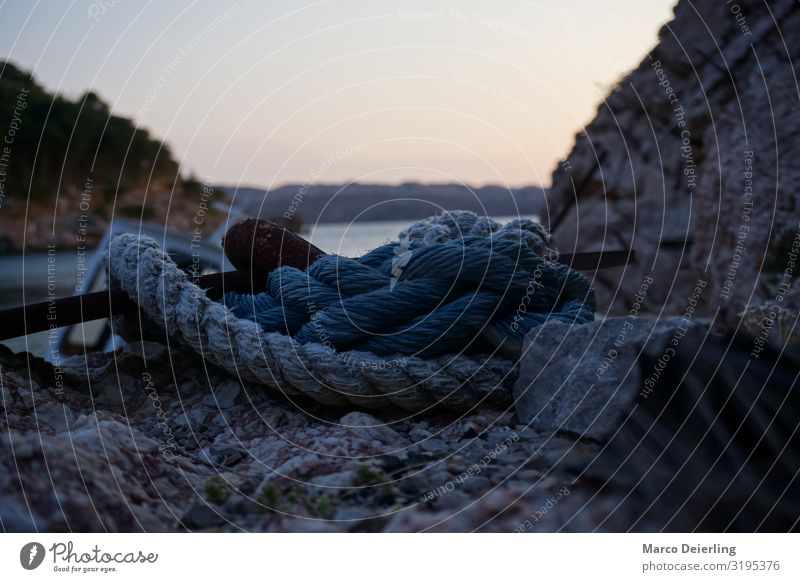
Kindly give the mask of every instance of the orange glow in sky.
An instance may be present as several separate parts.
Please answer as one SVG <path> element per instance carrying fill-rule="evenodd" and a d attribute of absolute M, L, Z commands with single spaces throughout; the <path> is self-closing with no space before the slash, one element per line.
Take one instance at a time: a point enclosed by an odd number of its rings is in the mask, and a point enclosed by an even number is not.
<path fill-rule="evenodd" d="M 614 1 L 438 1 L 394 2 L 386 1 L 240 2 L 224 5 L 213 2 L 122 2 L 95 0 L 66 4 L 6 2 L 0 10 L 6 33 L 0 40 L 0 56 L 32 72 L 46 88 L 74 98 L 91 88 L 112 105 L 113 112 L 133 119 L 169 144 L 186 169 L 211 182 L 269 187 L 292 182 L 390 182 L 415 181 L 549 185 L 551 171 L 570 149 L 576 132 L 590 120 L 608 89 L 655 45 L 658 29 L 671 18 L 673 0 Z"/>

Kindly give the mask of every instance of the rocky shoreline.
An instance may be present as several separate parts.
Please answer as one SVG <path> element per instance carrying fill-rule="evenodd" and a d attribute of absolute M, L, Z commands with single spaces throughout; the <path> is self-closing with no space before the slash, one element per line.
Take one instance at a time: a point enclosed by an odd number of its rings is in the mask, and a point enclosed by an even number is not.
<path fill-rule="evenodd" d="M 423 416 L 330 407 L 286 397 L 222 371 L 184 346 L 135 341 L 116 351 L 71 358 L 56 368 L 37 358 L 0 347 L 0 524 L 6 531 L 653 531 L 790 529 L 796 516 L 798 424 L 796 322 L 800 306 L 800 284 L 796 272 L 800 166 L 792 152 L 798 133 L 796 85 L 800 10 L 796 2 L 781 0 L 765 11 L 745 14 L 748 35 L 725 3 L 679 3 L 655 50 L 611 94 L 555 176 L 547 217 L 561 252 L 633 247 L 640 257 L 636 265 L 602 272 L 593 280 L 603 311 L 596 322 L 574 327 L 551 320 L 528 334 L 511 406 L 458 412 L 440 409 Z M 737 429 L 746 423 L 761 434 L 771 431 L 771 439 L 742 439 Z M 724 449 L 707 437 L 711 425 L 724 434 Z M 746 160 L 754 163 L 750 197 Z M 781 422 L 758 423 L 781 414 Z"/>
<path fill-rule="evenodd" d="M 259 385 L 247 384 L 208 364 L 186 348 L 137 341 L 113 353 L 71 358 L 59 368 L 22 354 L 1 353 L 4 437 L 0 445 L 2 520 L 5 529 L 15 531 L 220 531 L 556 531 L 626 530 L 634 523 L 634 512 L 615 510 L 622 499 L 616 492 L 597 497 L 594 483 L 577 481 L 573 473 L 555 466 L 566 458 L 593 458 L 602 447 L 592 434 L 577 439 L 574 431 L 555 431 L 539 422 L 523 422 L 515 409 L 483 409 L 462 413 L 443 410 L 419 418 L 398 411 L 377 416 L 359 411 L 327 408 L 310 402 L 288 401 Z M 553 343 L 549 337 L 533 357 L 542 356 Z M 563 326 L 547 324 L 557 336 Z M 631 350 L 620 365 L 629 366 Z"/>
<path fill-rule="evenodd" d="M 55 367 L 39 359 L 0 348 L 2 432 L 0 443 L 0 520 L 5 531 L 365 531 L 374 532 L 463 531 L 511 532 L 546 531 L 721 531 L 785 531 L 796 518 L 794 474 L 797 435 L 778 427 L 797 426 L 798 392 L 791 389 L 800 357 L 797 351 L 766 351 L 760 361 L 747 361 L 753 344 L 710 335 L 707 326 L 679 319 L 609 318 L 591 324 L 573 325 L 552 321 L 530 332 L 514 388 L 514 403 L 503 409 L 484 405 L 465 411 L 437 409 L 421 416 L 394 409 L 368 413 L 351 407 L 336 407 L 284 396 L 264 386 L 245 382 L 200 358 L 190 348 L 135 341 L 114 352 L 76 356 Z M 771 435 L 754 443 L 738 435 L 744 423 L 781 414 Z M 733 428 L 724 448 L 712 437 Z"/>
<path fill-rule="evenodd" d="M 3 373 L 4 438 L 0 447 L 3 528 L 13 531 L 176 531 L 180 530 L 267 531 L 375 531 L 466 530 L 509 531 L 519 527 L 565 487 L 572 501 L 583 495 L 547 472 L 552 458 L 572 446 L 572 438 L 544 436 L 516 420 L 513 411 L 484 410 L 462 415 L 444 412 L 417 419 L 379 419 L 364 412 L 322 409 L 305 402 L 301 407 L 269 394 L 263 386 L 245 385 L 222 371 L 210 367 L 206 378 L 197 374 L 204 364 L 186 348 L 170 349 L 155 343 L 133 343 L 112 354 L 91 354 L 87 374 L 83 358 L 74 358 L 62 365 L 63 387 L 53 388 L 56 372 L 48 363 L 4 352 L 0 357 Z M 565 508 L 554 509 L 547 519 L 537 523 L 536 529 L 549 530 Z M 589 512 L 581 512 L 576 529 L 586 529 L 599 520 Z"/>

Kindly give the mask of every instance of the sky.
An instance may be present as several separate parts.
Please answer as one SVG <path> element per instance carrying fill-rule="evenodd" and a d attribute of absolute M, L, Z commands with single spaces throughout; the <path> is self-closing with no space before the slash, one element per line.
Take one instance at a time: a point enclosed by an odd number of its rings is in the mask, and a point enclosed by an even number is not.
<path fill-rule="evenodd" d="M 192 1 L 77 0 L 70 2 L 0 1 L 0 56 L 29 71 L 49 90 L 74 99 L 91 89 L 111 105 L 113 113 L 129 118 L 169 145 L 185 171 L 213 184 L 274 187 L 288 183 L 375 182 L 457 182 L 473 185 L 549 185 L 551 172 L 570 150 L 576 133 L 591 120 L 607 91 L 655 45 L 659 28 L 671 19 L 674 0 L 425 1 L 344 0 Z"/>

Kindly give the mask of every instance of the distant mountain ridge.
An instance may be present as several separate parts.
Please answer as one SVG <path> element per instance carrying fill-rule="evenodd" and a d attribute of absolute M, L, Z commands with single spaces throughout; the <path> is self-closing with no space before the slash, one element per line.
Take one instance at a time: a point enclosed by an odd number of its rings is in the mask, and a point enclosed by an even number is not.
<path fill-rule="evenodd" d="M 301 219 L 305 224 L 319 222 L 381 221 L 424 218 L 447 210 L 462 209 L 493 216 L 539 214 L 544 206 L 546 189 L 536 186 L 509 188 L 495 185 L 473 188 L 459 184 L 423 184 L 411 182 L 397 185 L 352 183 L 348 184 L 287 185 L 268 191 L 259 188 L 218 186 L 232 198 L 235 207 L 246 215 L 267 218 Z"/>

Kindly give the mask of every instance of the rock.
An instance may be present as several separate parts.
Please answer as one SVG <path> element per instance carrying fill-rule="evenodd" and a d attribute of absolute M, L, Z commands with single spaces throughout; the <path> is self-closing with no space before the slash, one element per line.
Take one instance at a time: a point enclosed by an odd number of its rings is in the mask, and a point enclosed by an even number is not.
<path fill-rule="evenodd" d="M 229 379 L 214 387 L 211 394 L 209 394 L 204 398 L 203 403 L 208 406 L 217 406 L 221 409 L 228 409 L 234 406 L 237 397 L 241 392 L 241 385 L 236 379 Z"/>
<path fill-rule="evenodd" d="M 67 431 L 70 425 L 74 423 L 77 418 L 77 414 L 71 409 L 57 402 L 47 400 L 37 405 L 36 410 L 36 421 L 42 428 L 46 427 L 57 432 L 63 432 Z"/>
<path fill-rule="evenodd" d="M 400 479 L 396 484 L 401 493 L 412 499 L 417 499 L 419 498 L 430 489 L 430 484 L 426 479 L 419 477 L 412 476 Z"/>
<path fill-rule="evenodd" d="M 254 512 L 257 505 L 250 499 L 243 495 L 235 494 L 237 495 L 232 495 L 224 502 L 224 509 L 231 514 L 245 514 Z"/>
<path fill-rule="evenodd" d="M 211 507 L 207 504 L 201 501 L 197 501 L 183 517 L 183 521 L 186 526 L 193 529 L 204 529 L 221 525 L 227 520 L 220 514 L 219 510 Z"/>
<path fill-rule="evenodd" d="M 24 388 L 19 387 L 16 392 L 17 396 L 22 403 L 26 408 L 31 409 L 34 407 L 34 395 L 32 391 Z"/>
<path fill-rule="evenodd" d="M 409 435 L 414 442 L 421 442 L 431 437 L 431 433 L 427 430 L 419 427 L 414 427 L 409 433 Z"/>
<path fill-rule="evenodd" d="M 395 441 L 398 437 L 397 432 L 390 427 L 384 422 L 368 414 L 357 412 L 352 412 L 342 417 L 339 422 L 341 426 L 347 428 L 359 437 L 364 439 L 375 440 L 386 443 Z"/>
<path fill-rule="evenodd" d="M 319 456 L 315 454 L 299 454 L 292 457 L 274 469 L 275 473 L 282 476 L 291 477 L 313 473 L 313 468 L 319 460 Z"/>
<path fill-rule="evenodd" d="M 236 464 L 247 456 L 247 451 L 241 447 L 235 445 L 225 444 L 218 444 L 214 443 L 209 448 L 209 456 L 212 460 L 214 462 L 223 466 L 229 467 Z"/>
<path fill-rule="evenodd" d="M 444 440 L 437 438 L 427 438 L 429 439 L 422 440 L 417 443 L 417 446 L 423 450 L 434 454 L 441 453 L 445 451 L 449 448 L 447 444 Z"/>
<path fill-rule="evenodd" d="M 681 320 L 677 318 L 661 321 L 645 318 L 620 318 L 596 321 L 589 324 L 573 325 L 557 321 L 550 321 L 529 333 L 525 340 L 525 356 L 521 364 L 519 377 L 514 386 L 517 413 L 523 422 L 529 422 L 535 430 L 547 432 L 564 431 L 598 440 L 606 439 L 618 426 L 623 416 L 630 410 L 634 399 L 641 390 L 643 377 L 639 364 L 639 358 L 644 346 L 661 346 L 674 337 L 682 338 Z"/>
<path fill-rule="evenodd" d="M 343 488 L 353 486 L 356 481 L 356 472 L 352 470 L 347 470 L 313 477 L 310 481 L 312 484 L 329 488 Z"/>
<path fill-rule="evenodd" d="M 135 380 L 131 377 L 126 375 L 119 375 L 119 377 L 109 377 L 107 382 L 100 386 L 102 390 L 98 396 L 105 403 L 121 411 L 124 406 L 136 406 L 143 400 L 140 383 Z"/>
<path fill-rule="evenodd" d="M 799 66 L 800 11 L 793 0 L 776 0 L 767 12 L 741 5 L 749 31 L 744 33 L 728 2 L 678 2 L 674 20 L 661 29 L 658 46 L 616 86 L 599 107 L 595 119 L 577 137 L 574 148 L 555 173 L 548 197 L 549 224 L 561 252 L 634 248 L 639 262 L 627 267 L 598 272 L 595 284 L 600 308 L 614 315 L 627 315 L 635 304 L 641 313 L 683 315 L 700 279 L 707 284 L 698 298 L 695 314 L 710 317 L 719 309 L 716 320 L 721 330 L 736 330 L 741 311 L 778 301 L 781 273 L 789 262 L 792 243 L 798 233 L 797 210 L 800 206 L 800 156 L 796 156 L 800 135 L 796 82 Z M 796 315 L 800 309 L 800 279 L 795 274 L 781 302 Z M 636 299 L 645 277 L 654 279 L 642 301 Z"/>
<path fill-rule="evenodd" d="M 337 510 L 334 515 L 334 521 L 353 522 L 359 522 L 374 516 L 374 513 L 369 511 L 367 508 L 359 507 L 350 507 Z M 356 524 L 351 522 L 351 526 Z"/>
<path fill-rule="evenodd" d="M 528 469 L 517 471 L 513 476 L 520 481 L 524 482 L 529 485 L 537 481 L 542 478 L 542 473 L 535 470 Z"/>
<path fill-rule="evenodd" d="M 480 476 L 473 476 L 466 479 L 465 480 L 462 486 L 463 492 L 470 494 L 479 494 L 484 492 L 491 488 L 492 484 L 488 478 Z"/>
<path fill-rule="evenodd" d="M 461 489 L 455 489 L 445 493 L 438 499 L 438 507 L 451 513 L 460 511 L 474 501 L 473 497 L 469 495 Z"/>
<path fill-rule="evenodd" d="M 474 428 L 470 427 L 461 437 L 462 440 L 466 439 L 470 440 L 479 437 L 478 433 Z"/>
<path fill-rule="evenodd" d="M 307 528 L 328 531 L 413 531 L 426 528 L 442 531 L 513 531 L 551 497 L 554 489 L 574 478 L 573 466 L 562 461 L 571 449 L 587 462 L 601 447 L 592 440 L 552 433 L 504 411 L 485 407 L 457 417 L 445 412 L 393 422 L 390 426 L 374 416 L 360 412 L 328 411 L 341 422 L 323 421 L 278 398 L 262 406 L 243 403 L 222 411 L 195 378 L 202 362 L 177 346 L 170 353 L 182 366 L 148 360 L 147 368 L 160 397 L 121 416 L 110 403 L 91 399 L 88 388 L 107 378 L 116 363 L 125 377 L 139 378 L 145 363 L 136 353 L 89 354 L 91 364 L 81 378 L 73 367 L 62 395 L 38 388 L 54 375 L 52 367 L 43 363 L 20 375 L 24 360 L 0 349 L 0 365 L 14 401 L 0 426 L 0 509 L 6 528 L 45 531 L 173 531 L 184 529 L 236 531 L 297 531 Z M 629 509 L 617 510 L 613 491 L 599 493 L 585 484 L 575 483 L 568 498 L 535 525 L 543 532 L 565 527 L 586 532 L 601 523 L 609 530 L 625 530 L 635 518 Z M 17 394 L 21 378 L 32 386 L 37 408 L 51 425 L 33 422 L 29 408 Z M 219 387 L 236 380 L 211 365 L 204 384 Z M 537 343 L 523 365 L 523 375 L 546 349 Z M 540 330 L 540 338 L 559 336 L 548 325 Z M 617 356 L 612 371 L 622 370 L 624 354 Z M 505 449 L 496 448 L 514 434 L 517 438 Z M 658 529 L 652 522 L 640 521 L 641 528 Z M 29 515 L 9 509 L 30 507 Z M 55 485 L 46 475 L 59 475 Z M 585 327 L 588 336 L 598 323 Z"/>
<path fill-rule="evenodd" d="M 168 357 L 168 350 L 167 346 L 156 342 L 148 341 L 134 341 L 124 345 L 123 349 L 123 353 L 139 358 L 141 358 L 145 361 L 160 362 L 163 358 Z"/>
<path fill-rule="evenodd" d="M 32 514 L 15 503 L 7 503 L 5 502 L 0 504 L 0 523 L 2 523 L 5 532 L 21 532 L 31 533 L 39 531 Z"/>
<path fill-rule="evenodd" d="M 488 445 L 495 446 L 502 443 L 509 445 L 519 438 L 519 435 L 509 427 L 496 427 L 486 433 L 486 441 Z"/>

